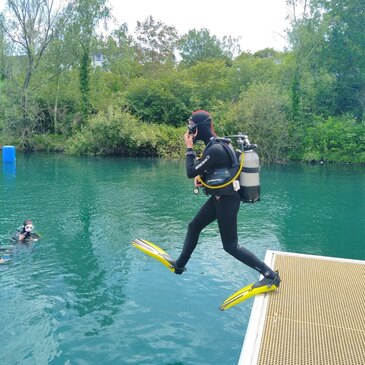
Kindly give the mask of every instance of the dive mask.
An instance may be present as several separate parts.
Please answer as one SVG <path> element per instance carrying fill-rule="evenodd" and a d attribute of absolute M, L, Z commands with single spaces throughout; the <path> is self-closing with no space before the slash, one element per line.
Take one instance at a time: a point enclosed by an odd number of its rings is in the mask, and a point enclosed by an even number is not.
<path fill-rule="evenodd" d="M 193 122 L 192 118 L 189 118 L 188 121 L 188 130 L 189 134 L 195 134 L 196 132 L 197 127 L 195 123 Z"/>
<path fill-rule="evenodd" d="M 193 116 L 190 116 L 188 120 L 188 128 L 189 134 L 195 134 L 197 130 L 197 123 L 200 127 L 200 125 L 210 125 L 211 123 L 211 117 L 209 116 L 202 121 L 195 123 L 193 119 Z"/>
<path fill-rule="evenodd" d="M 32 232 L 34 228 L 34 226 L 30 224 L 28 224 L 24 227 L 26 233 L 27 232 Z"/>

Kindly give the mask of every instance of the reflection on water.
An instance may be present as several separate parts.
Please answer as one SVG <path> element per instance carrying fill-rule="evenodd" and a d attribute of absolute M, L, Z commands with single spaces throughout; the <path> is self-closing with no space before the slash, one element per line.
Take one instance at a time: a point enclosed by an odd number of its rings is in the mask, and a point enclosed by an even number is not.
<path fill-rule="evenodd" d="M 188 272 L 181 276 L 173 275 L 161 265 L 132 247 L 129 242 L 134 238 L 145 238 L 157 243 L 175 257 L 180 251 L 188 222 L 207 198 L 202 194 L 194 195 L 191 181 L 185 178 L 184 163 L 151 159 L 85 158 L 37 154 L 17 155 L 16 175 L 2 169 L 0 205 L 0 247 L 10 250 L 12 260 L 5 265 L 0 265 L 2 330 L 0 336 L 2 346 L 1 363 L 14 364 L 231 364 L 237 363 L 252 304 L 252 300 L 224 313 L 218 311 L 219 304 L 236 289 L 257 278 L 257 274 L 229 256 L 222 249 L 217 226 L 213 224 L 202 233 L 201 240 L 188 266 Z M 364 244 L 365 184 L 363 167 L 286 165 L 263 167 L 261 176 L 262 186 L 262 202 L 252 205 L 242 205 L 239 217 L 239 241 L 263 259 L 267 249 L 360 259 L 365 259 Z M 43 239 L 30 246 L 14 245 L 7 241 L 7 231 L 17 227 L 26 218 L 32 218 Z"/>
<path fill-rule="evenodd" d="M 14 162 L 10 162 L 4 163 L 3 161 L 2 166 L 3 176 L 8 178 L 9 179 L 16 176 L 16 163 Z"/>

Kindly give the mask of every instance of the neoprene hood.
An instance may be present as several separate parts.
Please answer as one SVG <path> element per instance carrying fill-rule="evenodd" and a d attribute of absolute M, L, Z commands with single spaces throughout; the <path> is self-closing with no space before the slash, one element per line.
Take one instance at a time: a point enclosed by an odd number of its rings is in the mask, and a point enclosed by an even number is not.
<path fill-rule="evenodd" d="M 207 144 L 209 142 L 210 138 L 216 135 L 213 128 L 212 118 L 209 112 L 208 112 L 204 110 L 198 110 L 193 112 L 189 119 L 190 120 L 197 126 L 198 132 L 197 137 L 196 135 L 195 140 L 201 140 L 205 143 Z"/>

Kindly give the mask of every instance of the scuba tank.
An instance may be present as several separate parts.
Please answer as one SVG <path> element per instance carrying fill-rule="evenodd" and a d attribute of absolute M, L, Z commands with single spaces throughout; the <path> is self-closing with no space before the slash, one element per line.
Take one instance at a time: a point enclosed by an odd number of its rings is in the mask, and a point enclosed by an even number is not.
<path fill-rule="evenodd" d="M 260 180 L 259 173 L 260 171 L 259 158 L 255 150 L 258 146 L 254 144 L 250 144 L 247 135 L 240 133 L 238 135 L 230 136 L 231 137 L 236 137 L 241 149 L 240 160 L 241 161 L 243 157 L 243 167 L 239 177 L 240 187 L 239 194 L 243 203 L 252 203 L 256 202 L 260 200 Z"/>
<path fill-rule="evenodd" d="M 227 136 L 230 138 L 237 138 L 237 142 L 240 146 L 240 150 L 236 150 L 236 155 L 232 157 L 232 166 L 233 167 L 213 170 L 209 175 L 208 173 L 204 182 L 201 177 L 200 182 L 205 188 L 214 189 L 223 188 L 226 186 L 239 180 L 239 190 L 237 189 L 240 195 L 241 201 L 244 203 L 253 203 L 260 200 L 260 184 L 259 173 L 260 171 L 259 158 L 255 150 L 258 146 L 254 144 L 250 144 L 247 135 L 240 133 L 237 135 Z M 213 138 L 210 143 L 221 143 L 228 151 L 231 155 L 231 152 L 224 142 L 231 142 L 225 138 Z M 200 191 L 197 187 L 194 190 L 195 195 Z M 235 175 L 232 170 L 237 170 L 237 172 Z M 238 170 L 236 165 L 239 165 Z M 237 156 L 239 157 L 237 162 Z"/>

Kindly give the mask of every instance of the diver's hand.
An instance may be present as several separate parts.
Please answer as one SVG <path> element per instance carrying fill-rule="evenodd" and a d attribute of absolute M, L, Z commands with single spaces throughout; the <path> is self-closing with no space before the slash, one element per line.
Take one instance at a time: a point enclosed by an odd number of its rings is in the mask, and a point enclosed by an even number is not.
<path fill-rule="evenodd" d="M 30 232 L 24 232 L 26 233 L 21 233 L 19 236 L 18 240 L 21 241 L 25 240 L 26 239 L 30 240 L 32 239 L 31 234 Z"/>
<path fill-rule="evenodd" d="M 203 186 L 201 182 L 201 180 L 199 176 L 196 176 L 194 179 L 194 186 L 198 187 L 202 187 Z"/>
<path fill-rule="evenodd" d="M 26 234 L 24 232 L 23 234 L 19 234 L 18 240 L 21 241 L 22 241 L 27 238 Z"/>
<path fill-rule="evenodd" d="M 185 143 L 187 148 L 193 148 L 193 135 L 188 133 L 190 132 L 188 131 L 187 131 L 184 136 Z"/>

